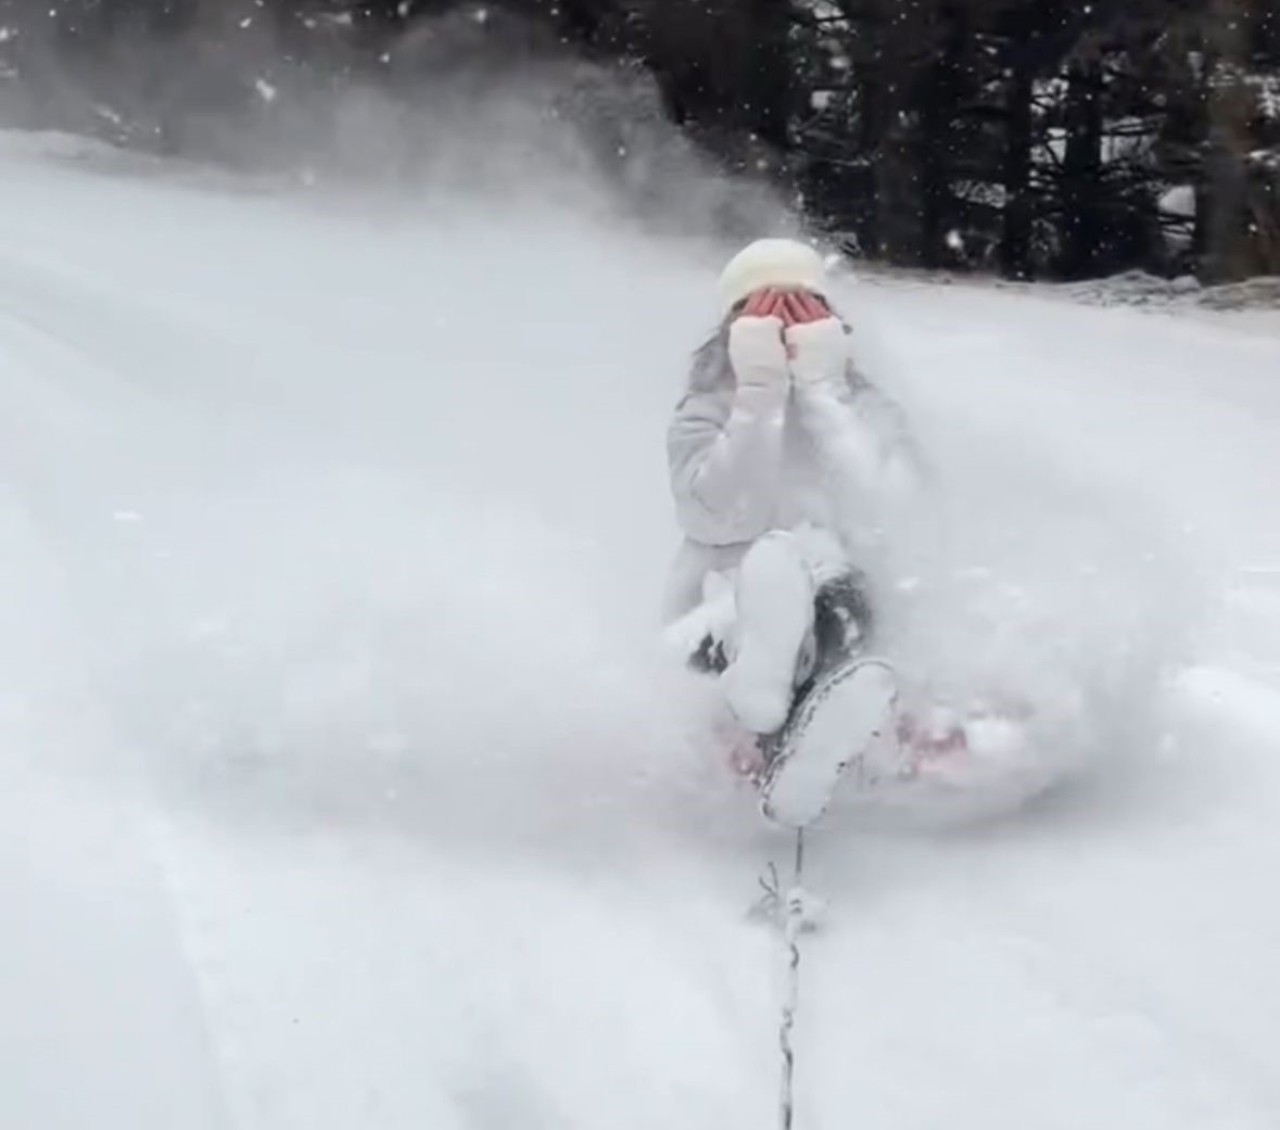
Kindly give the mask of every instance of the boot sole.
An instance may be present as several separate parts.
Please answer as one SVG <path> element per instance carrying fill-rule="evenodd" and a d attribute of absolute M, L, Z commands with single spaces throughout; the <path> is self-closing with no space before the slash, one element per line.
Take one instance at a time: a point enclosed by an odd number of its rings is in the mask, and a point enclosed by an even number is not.
<path fill-rule="evenodd" d="M 857 660 L 836 669 L 822 679 L 804 699 L 782 732 L 778 753 L 765 775 L 760 804 L 763 815 L 774 823 L 790 828 L 803 828 L 821 817 L 828 807 L 843 773 L 856 761 L 860 761 L 873 741 L 891 725 L 897 692 L 893 668 L 877 660 Z"/>

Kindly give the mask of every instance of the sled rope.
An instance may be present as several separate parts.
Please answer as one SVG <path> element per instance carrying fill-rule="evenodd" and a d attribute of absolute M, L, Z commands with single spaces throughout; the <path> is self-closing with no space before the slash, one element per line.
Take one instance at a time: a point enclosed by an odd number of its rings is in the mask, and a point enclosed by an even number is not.
<path fill-rule="evenodd" d="M 799 1004 L 800 970 L 800 937 L 804 924 L 805 899 L 802 888 L 804 853 L 804 829 L 797 829 L 795 836 L 792 879 L 783 905 L 783 939 L 786 961 L 786 982 L 779 1027 L 779 1046 L 781 1054 L 781 1076 L 779 1122 L 781 1130 L 793 1130 L 794 1092 L 793 1088 L 795 1057 L 792 1036 Z"/>

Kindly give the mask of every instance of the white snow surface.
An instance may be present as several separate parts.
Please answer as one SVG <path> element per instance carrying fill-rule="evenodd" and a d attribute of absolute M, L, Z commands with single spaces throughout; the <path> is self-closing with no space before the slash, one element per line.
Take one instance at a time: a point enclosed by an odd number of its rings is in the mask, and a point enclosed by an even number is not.
<path fill-rule="evenodd" d="M 12 138 L 0 147 L 0 617 L 0 886 L 8 920 L 0 950 L 0 1125 L 25 1130 L 359 1129 L 705 1130 L 777 1124 L 778 937 L 745 917 L 760 871 L 786 850 L 704 739 L 704 696 L 656 652 L 654 610 L 674 540 L 662 438 L 690 350 L 708 326 L 720 253 L 557 212 L 480 199 L 266 193 L 144 166 L 79 160 Z M 1011 683 L 1047 704 L 1078 696 L 1051 790 L 940 822 L 847 805 L 811 837 L 809 885 L 829 902 L 827 925 L 805 941 L 797 1041 L 797 1127 L 1248 1130 L 1280 1124 L 1280 909 L 1268 877 L 1280 863 L 1280 338 L 1216 324 L 960 286 L 850 284 L 844 297 L 866 364 L 910 409 L 943 491 L 929 525 L 905 524 L 875 572 L 899 657 L 947 683 Z"/>

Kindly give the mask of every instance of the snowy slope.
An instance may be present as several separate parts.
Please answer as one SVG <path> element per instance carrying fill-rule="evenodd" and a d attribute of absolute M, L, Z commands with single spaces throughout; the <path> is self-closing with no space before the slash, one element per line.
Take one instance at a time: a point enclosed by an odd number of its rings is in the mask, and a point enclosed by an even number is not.
<path fill-rule="evenodd" d="M 706 326 L 713 252 L 595 228 L 578 216 L 441 198 L 405 203 L 375 223 L 352 197 L 288 197 L 46 155 L 12 138 L 0 152 L 0 527 L 5 534 L 0 882 L 12 913 L 0 986 L 0 1124 L 18 1127 L 491 1128 L 772 1126 L 775 1115 L 776 939 L 743 918 L 760 869 L 782 849 L 696 741 L 697 698 L 650 654 L 651 615 L 674 536 L 665 493 L 662 434 L 685 356 Z M 1212 325 L 957 287 L 867 282 L 847 294 L 871 366 L 907 403 L 952 489 L 950 565 L 984 558 L 1052 615 L 1037 639 L 1061 644 L 1078 674 L 1121 678 L 1129 696 L 1098 710 L 1099 739 L 1080 781 L 1019 815 L 937 831 L 852 813 L 814 842 L 813 884 L 833 901 L 831 928 L 808 943 L 798 1042 L 802 1127 L 1254 1128 L 1279 1120 L 1279 911 L 1265 880 L 1280 851 L 1280 529 L 1275 522 L 1280 340 Z M 922 641 L 942 655 L 971 624 L 958 616 Z"/>

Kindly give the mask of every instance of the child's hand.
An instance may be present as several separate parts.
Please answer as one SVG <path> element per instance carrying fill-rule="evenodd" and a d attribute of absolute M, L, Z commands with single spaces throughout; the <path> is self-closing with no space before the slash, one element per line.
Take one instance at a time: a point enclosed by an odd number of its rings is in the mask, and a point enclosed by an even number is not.
<path fill-rule="evenodd" d="M 838 385 L 846 379 L 849 360 L 845 325 L 824 307 L 821 317 L 813 317 L 814 310 L 806 305 L 806 320 L 793 322 L 786 327 L 784 335 L 790 368 L 797 388 L 804 389 L 833 382 Z"/>
<path fill-rule="evenodd" d="M 786 328 L 824 320 L 832 316 L 831 311 L 822 300 L 809 291 L 792 291 L 778 295 L 778 310 Z"/>
<path fill-rule="evenodd" d="M 729 349 L 730 361 L 740 386 L 773 386 L 784 389 L 788 382 L 787 349 L 784 339 L 785 324 L 781 306 L 782 294 L 765 288 L 751 295 L 729 329 Z"/>
<path fill-rule="evenodd" d="M 764 383 L 771 379 L 785 379 L 789 361 L 798 381 L 816 380 L 812 343 L 805 349 L 805 339 L 814 338 L 827 341 L 824 369 L 842 363 L 834 352 L 843 346 L 843 330 L 823 299 L 808 291 L 765 288 L 752 293 L 742 308 L 731 331 L 731 355 L 741 383 Z M 806 327 L 831 322 L 831 328 L 810 332 Z"/>
<path fill-rule="evenodd" d="M 786 317 L 782 308 L 783 293 L 771 288 L 764 288 L 751 294 L 737 317 L 778 318 L 786 325 Z"/>

